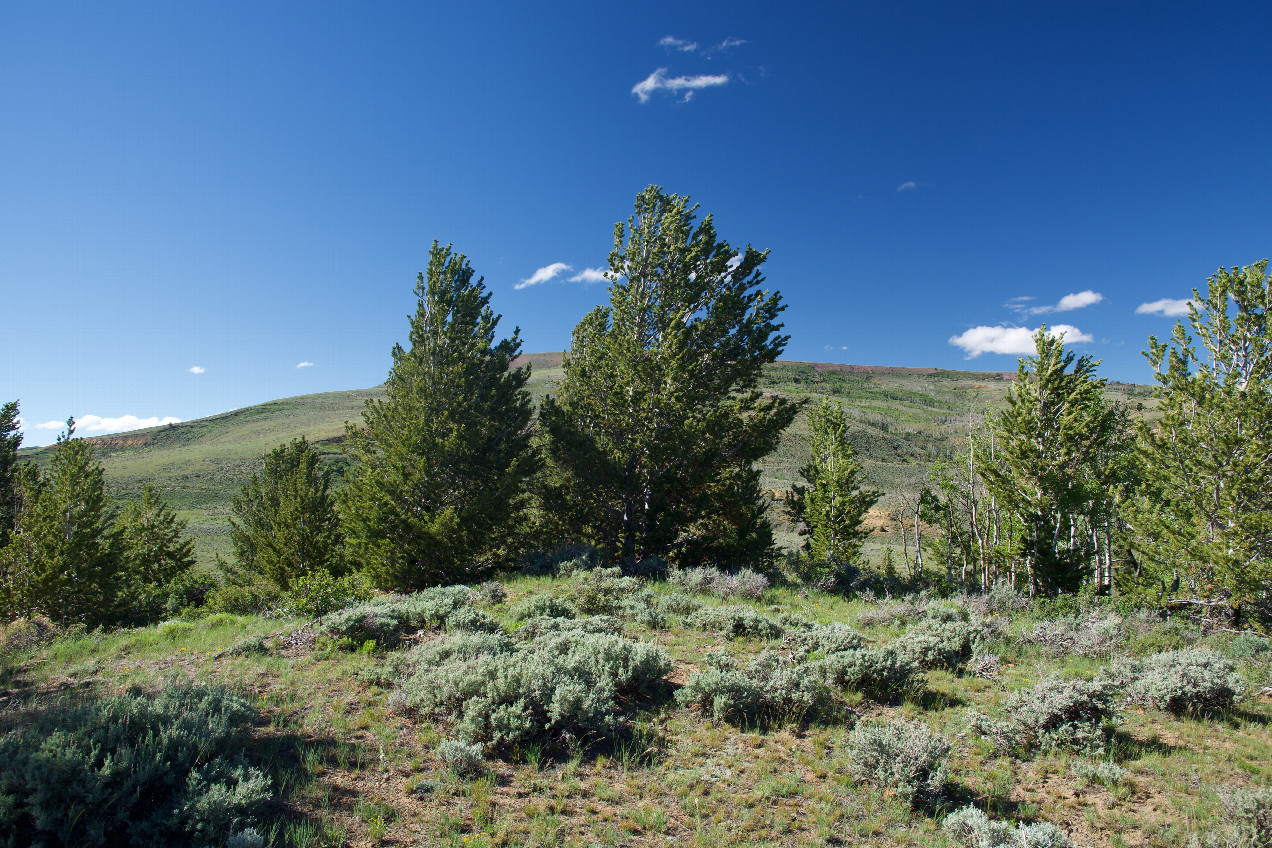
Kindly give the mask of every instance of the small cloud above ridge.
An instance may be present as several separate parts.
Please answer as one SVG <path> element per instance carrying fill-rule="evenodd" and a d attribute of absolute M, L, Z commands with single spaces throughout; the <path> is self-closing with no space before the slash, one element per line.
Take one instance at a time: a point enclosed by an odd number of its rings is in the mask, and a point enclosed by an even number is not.
<path fill-rule="evenodd" d="M 1170 317 L 1181 317 L 1189 315 L 1189 305 L 1193 302 L 1188 299 L 1175 299 L 1166 298 L 1155 301 L 1143 303 L 1136 308 L 1135 314 L 1158 315 Z"/>
<path fill-rule="evenodd" d="M 964 350 L 967 359 L 973 359 L 984 353 L 1020 355 L 1033 354 L 1036 349 L 1033 338 L 1040 328 L 1029 329 L 1025 327 L 991 326 L 982 325 L 970 329 L 949 339 L 949 343 Z M 1047 328 L 1047 335 L 1054 337 L 1063 335 L 1066 343 L 1073 344 L 1094 342 L 1094 337 L 1071 325 L 1059 324 Z"/>

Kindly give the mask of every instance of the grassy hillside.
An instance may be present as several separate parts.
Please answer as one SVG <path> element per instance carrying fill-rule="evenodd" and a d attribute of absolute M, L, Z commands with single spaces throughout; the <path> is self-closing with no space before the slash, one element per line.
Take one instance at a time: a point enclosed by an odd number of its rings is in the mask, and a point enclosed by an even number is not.
<path fill-rule="evenodd" d="M 293 397 L 183 423 L 91 439 L 106 469 L 111 495 L 125 499 L 138 495 L 148 480 L 154 483 L 189 525 L 201 563 L 211 563 L 215 555 L 229 556 L 228 521 L 230 501 L 270 449 L 303 434 L 318 446 L 338 469 L 342 465 L 339 449 L 346 421 L 357 421 L 367 400 L 384 396 L 378 388 Z M 826 395 L 843 404 L 853 420 L 852 437 L 872 486 L 888 494 L 877 509 L 876 521 L 898 491 L 916 491 L 926 477 L 931 460 L 959 449 L 971 419 L 1000 404 L 1014 375 L 1007 373 L 856 366 L 782 361 L 764 369 L 763 390 L 814 403 Z M 777 493 L 788 488 L 806 459 L 807 419 L 802 413 L 785 435 L 777 451 L 763 462 L 763 486 Z M 563 375 L 560 352 L 523 356 L 533 367 L 529 387 L 536 400 L 553 391 Z M 1148 387 L 1116 384 L 1109 386 L 1109 396 L 1132 403 L 1148 403 Z M 49 448 L 22 451 L 37 463 L 47 459 Z M 779 540 L 793 541 L 789 533 L 779 532 Z"/>

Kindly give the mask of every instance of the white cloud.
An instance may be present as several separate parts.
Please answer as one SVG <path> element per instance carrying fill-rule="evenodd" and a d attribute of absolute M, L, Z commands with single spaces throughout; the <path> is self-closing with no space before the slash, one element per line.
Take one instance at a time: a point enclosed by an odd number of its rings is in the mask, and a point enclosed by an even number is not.
<path fill-rule="evenodd" d="M 205 368 L 196 365 L 189 368 L 187 373 L 197 374 L 201 374 L 205 373 Z"/>
<path fill-rule="evenodd" d="M 302 368 L 312 367 L 315 363 L 308 361 L 302 361 L 295 366 L 299 369 Z"/>
<path fill-rule="evenodd" d="M 728 83 L 730 78 L 727 74 L 666 77 L 667 68 L 658 68 L 649 77 L 633 86 L 631 93 L 637 97 L 641 103 L 646 103 L 655 91 L 677 92 L 686 91 L 686 101 L 692 93 L 703 88 L 722 86 Z"/>
<path fill-rule="evenodd" d="M 1155 314 L 1170 317 L 1180 317 L 1189 315 L 1189 305 L 1191 301 L 1187 299 L 1172 299 L 1166 298 L 1155 301 L 1143 303 L 1135 309 L 1136 314 Z"/>
<path fill-rule="evenodd" d="M 910 180 L 912 181 L 907 181 L 899 185 L 896 190 L 899 192 L 917 189 L 917 182 Z"/>
<path fill-rule="evenodd" d="M 178 423 L 182 420 L 172 416 L 142 418 L 132 415 L 127 415 L 111 418 L 105 418 L 94 415 L 85 415 L 75 420 L 76 432 L 101 434 L 114 433 Z M 59 430 L 65 426 L 65 422 L 51 421 L 35 425 L 36 429 Z"/>
<path fill-rule="evenodd" d="M 1068 294 L 1061 298 L 1059 302 L 1053 305 L 1044 305 L 1025 308 L 1023 304 L 1028 298 L 1013 298 L 1008 305 L 1014 309 L 1025 314 L 1036 315 L 1070 311 L 1098 303 L 1103 300 L 1103 295 L 1091 290 L 1085 290 L 1081 292 Z"/>
<path fill-rule="evenodd" d="M 742 46 L 748 43 L 748 40 L 729 37 L 724 39 L 724 40 L 716 49 L 723 51 L 735 47 Z"/>
<path fill-rule="evenodd" d="M 949 339 L 949 343 L 963 349 L 968 360 L 985 353 L 1024 355 L 1034 353 L 1036 349 L 1033 338 L 1038 328 L 995 326 L 977 326 Z M 1094 342 L 1094 337 L 1071 325 L 1059 324 L 1047 329 L 1048 336 L 1064 335 L 1065 342 L 1069 344 Z"/>
<path fill-rule="evenodd" d="M 535 271 L 529 278 L 525 279 L 514 285 L 514 289 L 519 290 L 531 286 L 550 281 L 562 273 L 568 271 L 572 271 L 574 267 L 562 262 L 554 262 Z"/>
<path fill-rule="evenodd" d="M 691 52 L 697 49 L 698 45 L 696 42 L 691 42 L 675 38 L 670 35 L 663 37 L 657 45 L 669 50 L 677 50 L 683 52 Z"/>
<path fill-rule="evenodd" d="M 603 282 L 608 282 L 605 269 L 585 268 L 584 270 L 569 278 L 569 282 L 582 282 L 588 284 Z"/>

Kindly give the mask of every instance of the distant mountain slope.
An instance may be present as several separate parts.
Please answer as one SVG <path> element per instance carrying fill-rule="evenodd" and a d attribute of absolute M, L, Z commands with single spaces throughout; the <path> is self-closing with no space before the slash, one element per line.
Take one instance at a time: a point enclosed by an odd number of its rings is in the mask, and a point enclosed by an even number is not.
<path fill-rule="evenodd" d="M 231 500 L 271 448 L 302 435 L 317 444 L 338 471 L 344 466 L 339 449 L 346 421 L 358 421 L 367 399 L 384 397 L 382 387 L 285 398 L 188 422 L 90 439 L 105 468 L 111 495 L 123 500 L 138 495 L 147 481 L 153 481 L 189 524 L 200 562 L 211 563 L 217 554 L 229 557 L 228 518 Z M 852 438 L 872 485 L 887 494 L 875 517 L 877 522 L 899 491 L 916 491 L 926 478 L 932 460 L 957 450 L 965 441 L 969 420 L 1000 404 L 1015 374 L 781 361 L 765 369 L 762 390 L 814 403 L 827 396 L 844 405 L 852 420 Z M 762 463 L 763 485 L 776 493 L 788 488 L 807 458 L 807 418 L 802 413 L 785 435 L 777 451 Z M 533 368 L 529 387 L 536 401 L 555 390 L 563 375 L 561 353 L 536 353 L 520 357 Z M 1130 403 L 1148 402 L 1149 387 L 1113 384 L 1108 395 Z M 47 462 L 49 447 L 22 451 L 24 456 L 38 463 Z"/>

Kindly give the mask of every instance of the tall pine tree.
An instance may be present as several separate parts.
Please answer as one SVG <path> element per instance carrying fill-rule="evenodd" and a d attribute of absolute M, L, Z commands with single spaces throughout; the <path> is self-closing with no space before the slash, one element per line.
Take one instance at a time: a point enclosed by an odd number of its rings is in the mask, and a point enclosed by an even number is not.
<path fill-rule="evenodd" d="M 527 480 L 539 467 L 530 443 L 531 398 L 525 387 L 530 367 L 511 368 L 520 351 L 519 329 L 509 339 L 494 341 L 499 317 L 491 310 L 483 279 L 477 279 L 465 256 L 433 243 L 427 272 L 417 280 L 418 308 L 410 323 L 409 349 L 395 345 L 385 401 L 368 401 L 361 426 L 347 425 L 347 452 L 356 461 L 340 501 L 351 558 L 382 588 L 408 590 L 474 579 L 516 555 L 527 498 Z"/>
<path fill-rule="evenodd" d="M 20 495 L 20 468 L 16 454 L 22 442 L 22 434 L 18 425 L 19 401 L 10 401 L 0 407 L 0 549 L 5 546 L 13 529 Z"/>
<path fill-rule="evenodd" d="M 842 407 L 824 398 L 820 405 L 812 410 L 809 416 L 811 456 L 800 472 L 809 485 L 794 485 L 786 502 L 789 516 L 806 538 L 804 549 L 813 571 L 820 576 L 831 576 L 858 557 L 869 532 L 863 525 L 868 510 L 883 496 L 880 492 L 866 488 L 864 475 L 848 437 L 848 423 Z"/>
<path fill-rule="evenodd" d="M 698 223 L 687 199 L 651 186 L 637 195 L 634 216 L 615 226 L 614 249 L 609 256 L 610 302 L 588 313 L 575 329 L 558 396 L 544 401 L 540 411 L 553 471 L 546 499 L 549 512 L 562 518 L 561 534 L 597 546 L 608 558 L 639 561 L 655 555 L 684 564 L 712 561 L 724 565 L 764 562 L 773 555 L 772 533 L 755 463 L 773 450 L 798 408 L 781 397 L 765 397 L 757 388 L 763 365 L 775 361 L 789 337 L 779 335 L 780 295 L 762 290 L 759 269 L 768 255 L 748 247 L 739 251 L 717 237 L 710 215 Z"/>

